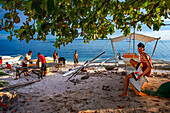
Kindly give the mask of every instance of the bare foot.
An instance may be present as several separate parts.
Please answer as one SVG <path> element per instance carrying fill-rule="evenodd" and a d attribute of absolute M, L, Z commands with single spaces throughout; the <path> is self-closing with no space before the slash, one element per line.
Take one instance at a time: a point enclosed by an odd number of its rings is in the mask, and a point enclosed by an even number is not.
<path fill-rule="evenodd" d="M 120 95 L 118 96 L 121 97 L 128 96 L 128 94 L 127 93 L 123 93 Z"/>

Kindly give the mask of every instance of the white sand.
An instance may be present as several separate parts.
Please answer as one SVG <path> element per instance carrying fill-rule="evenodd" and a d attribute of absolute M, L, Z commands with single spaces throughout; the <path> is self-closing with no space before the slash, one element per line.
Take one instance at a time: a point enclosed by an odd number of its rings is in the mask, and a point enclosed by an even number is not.
<path fill-rule="evenodd" d="M 89 113 L 94 112 L 92 113 L 99 112 L 103 113 L 114 112 L 170 112 L 170 100 L 153 97 L 143 96 L 145 97 L 136 96 L 134 92 L 131 88 L 128 91 L 129 96 L 121 98 L 117 96 L 122 93 L 124 85 L 124 74 L 123 69 L 116 71 L 118 70 L 107 71 L 103 68 L 99 68 L 100 71 L 93 73 L 88 73 L 84 72 L 79 74 L 71 79 L 72 81 L 76 81 L 76 85 L 75 82 L 66 81 L 69 77 L 62 77 L 63 74 L 71 68 L 74 68 L 73 63 L 68 64 L 66 68 L 62 67 L 59 71 L 54 73 L 50 73 L 39 82 L 38 82 L 25 86 L 18 87 L 9 91 L 11 92 L 15 92 L 19 95 L 15 99 L 8 102 L 9 107 L 6 113 L 10 113 L 13 109 L 18 113 L 65 113 L 87 111 Z M 156 91 L 161 84 L 165 82 L 170 81 L 170 75 L 169 71 L 161 71 L 153 70 L 152 75 L 155 75 L 148 78 L 149 82 L 145 84 L 149 90 Z M 32 75 L 26 77 L 22 75 L 18 80 L 14 80 L 15 74 L 8 78 L 2 78 L 11 84 L 21 83 L 38 79 L 35 74 L 30 74 Z M 90 77 L 81 81 L 81 77 L 83 77 L 86 75 Z M 123 109 L 118 109 L 118 106 L 123 106 Z M 53 67 L 52 71 L 56 71 Z"/>

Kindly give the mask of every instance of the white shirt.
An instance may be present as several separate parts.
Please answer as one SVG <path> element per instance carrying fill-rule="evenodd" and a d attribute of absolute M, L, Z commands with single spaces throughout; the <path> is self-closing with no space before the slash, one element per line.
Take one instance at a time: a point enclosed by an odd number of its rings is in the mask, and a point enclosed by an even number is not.
<path fill-rule="evenodd" d="M 29 64 L 29 63 L 28 59 L 29 61 L 31 59 L 31 55 L 25 54 L 23 61 L 25 64 Z M 27 57 L 27 60 L 26 59 Z"/>

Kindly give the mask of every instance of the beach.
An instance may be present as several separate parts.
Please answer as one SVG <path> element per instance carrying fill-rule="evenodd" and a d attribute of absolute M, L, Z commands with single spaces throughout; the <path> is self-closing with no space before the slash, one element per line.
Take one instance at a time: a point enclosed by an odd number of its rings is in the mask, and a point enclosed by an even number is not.
<path fill-rule="evenodd" d="M 55 67 L 50 68 L 50 72 L 40 81 L 30 84 L 13 88 L 8 90 L 4 90 L 0 92 L 2 94 L 6 94 L 14 96 L 6 102 L 8 106 L 6 113 L 16 112 L 17 113 L 109 113 L 116 112 L 114 113 L 125 112 L 160 112 L 164 113 L 166 112 L 170 112 L 170 100 L 167 98 L 160 98 L 152 96 L 144 95 L 146 96 L 137 96 L 129 85 L 128 96 L 122 98 L 117 95 L 122 94 L 124 87 L 124 78 L 126 74 L 125 69 L 121 68 L 117 68 L 112 70 L 107 71 L 104 67 L 93 68 L 89 68 L 89 72 L 81 72 L 76 76 L 71 78 L 70 81 L 67 81 L 68 77 L 61 76 L 70 69 L 74 68 L 73 62 L 69 62 L 66 67 L 62 67 L 59 69 L 53 68 Z M 170 71 L 160 70 L 152 70 L 151 77 L 147 77 L 149 82 L 144 84 L 144 88 L 149 90 L 156 91 L 162 83 L 170 81 Z M 30 72 L 31 76 L 24 76 L 23 73 L 19 79 L 15 80 L 15 73 L 11 73 L 11 76 L 1 76 L 1 80 L 2 79 L 10 83 L 10 85 L 18 84 L 38 80 L 37 75 Z M 0 111 L 4 110 L 0 106 Z M 83 62 L 79 64 L 80 66 Z"/>

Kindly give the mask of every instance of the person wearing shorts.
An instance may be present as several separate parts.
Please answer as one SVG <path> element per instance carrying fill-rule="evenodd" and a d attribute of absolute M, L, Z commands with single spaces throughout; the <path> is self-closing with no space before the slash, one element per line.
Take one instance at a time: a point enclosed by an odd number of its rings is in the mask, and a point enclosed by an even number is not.
<path fill-rule="evenodd" d="M 54 63 L 58 63 L 58 60 L 59 56 L 56 50 L 55 50 L 53 54 L 53 57 Z"/>
<path fill-rule="evenodd" d="M 78 63 L 78 55 L 77 51 L 75 51 L 74 58 L 74 66 L 76 67 Z"/>
<path fill-rule="evenodd" d="M 25 54 L 24 58 L 23 58 L 23 67 L 27 67 L 29 63 L 32 63 L 31 59 L 32 51 L 31 50 L 29 50 L 28 54 Z M 31 76 L 28 74 L 28 70 L 26 72 L 24 72 L 24 74 L 25 76 Z M 25 74 L 26 73 L 26 74 Z"/>
<path fill-rule="evenodd" d="M 138 52 L 140 55 L 140 62 L 138 62 L 133 59 L 130 60 L 131 65 L 136 69 L 136 71 L 131 73 L 131 74 L 125 76 L 125 84 L 123 93 L 120 95 L 118 96 L 121 97 L 127 96 L 127 91 L 129 83 L 129 79 L 131 78 L 135 78 L 133 79 L 137 80 L 142 76 L 150 76 L 152 65 L 151 59 L 149 55 L 144 51 L 145 45 L 143 43 L 139 43 L 138 46 Z"/>
<path fill-rule="evenodd" d="M 46 76 L 46 72 L 45 74 L 46 68 L 46 60 L 43 54 L 42 56 L 39 52 L 38 55 L 38 63 L 40 60 L 42 64 L 41 69 L 41 79 L 42 77 L 42 76 Z M 44 74 L 45 75 L 43 75 L 43 74 Z"/>

